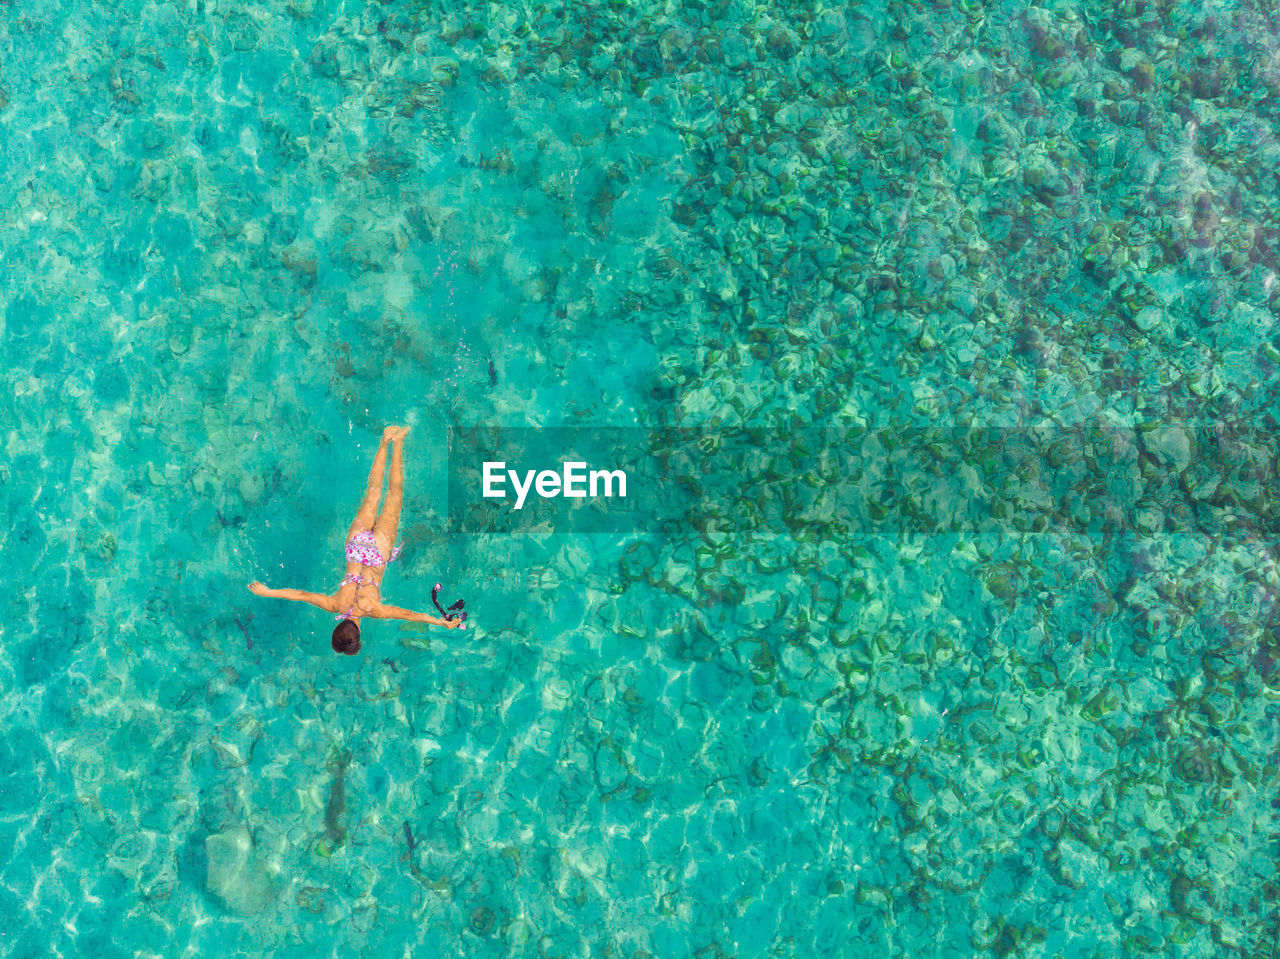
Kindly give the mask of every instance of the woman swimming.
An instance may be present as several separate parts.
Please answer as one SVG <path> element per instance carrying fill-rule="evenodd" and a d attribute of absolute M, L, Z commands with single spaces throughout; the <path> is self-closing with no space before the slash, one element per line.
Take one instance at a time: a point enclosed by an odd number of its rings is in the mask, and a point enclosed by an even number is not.
<path fill-rule="evenodd" d="M 345 553 L 347 561 L 346 574 L 335 593 L 330 595 L 291 589 L 270 589 L 260 582 L 251 583 L 248 588 L 257 595 L 306 602 L 335 614 L 339 621 L 332 634 L 331 646 L 337 652 L 354 655 L 361 649 L 359 624 L 362 617 L 409 620 L 454 628 L 463 625 L 460 618 L 447 619 L 384 604 L 380 598 L 380 586 L 387 564 L 398 556 L 401 546 L 394 546 L 402 503 L 403 482 L 402 447 L 408 427 L 386 427 L 370 472 L 364 499 L 347 535 Z M 394 441 L 389 487 L 381 515 L 376 512 L 381 495 L 387 446 Z"/>

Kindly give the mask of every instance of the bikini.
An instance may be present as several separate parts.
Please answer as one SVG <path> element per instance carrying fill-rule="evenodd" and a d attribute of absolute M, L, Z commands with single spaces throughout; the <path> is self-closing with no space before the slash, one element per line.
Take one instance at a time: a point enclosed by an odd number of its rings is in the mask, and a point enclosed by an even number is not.
<path fill-rule="evenodd" d="M 372 530 L 365 530 L 355 534 L 345 545 L 345 554 L 348 561 L 372 568 L 382 568 L 397 558 L 403 548 L 403 543 L 395 545 L 388 560 L 384 560 L 378 547 Z M 340 587 L 351 584 L 358 586 L 376 585 L 372 578 L 366 578 L 357 573 L 348 573 L 340 583 Z M 334 620 L 352 619 L 353 603 L 345 613 L 336 616 Z"/>

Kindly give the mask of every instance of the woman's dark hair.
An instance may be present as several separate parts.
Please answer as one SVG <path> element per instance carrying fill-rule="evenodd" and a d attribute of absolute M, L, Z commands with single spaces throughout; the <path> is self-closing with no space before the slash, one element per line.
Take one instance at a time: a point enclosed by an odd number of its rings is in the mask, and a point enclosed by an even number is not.
<path fill-rule="evenodd" d="M 332 634 L 331 645 L 335 652 L 351 655 L 357 654 L 361 648 L 359 627 L 351 620 L 343 619 L 334 629 Z"/>

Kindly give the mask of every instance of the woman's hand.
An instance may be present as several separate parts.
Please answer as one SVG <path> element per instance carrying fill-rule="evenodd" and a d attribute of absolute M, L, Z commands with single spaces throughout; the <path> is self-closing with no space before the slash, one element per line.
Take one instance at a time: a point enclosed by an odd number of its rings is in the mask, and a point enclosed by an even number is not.
<path fill-rule="evenodd" d="M 463 627 L 463 620 L 456 618 L 454 619 L 442 621 L 442 624 L 448 629 L 454 629 Z"/>
<path fill-rule="evenodd" d="M 259 596 L 268 596 L 271 590 L 261 582 L 255 581 L 248 585 L 250 591 Z"/>

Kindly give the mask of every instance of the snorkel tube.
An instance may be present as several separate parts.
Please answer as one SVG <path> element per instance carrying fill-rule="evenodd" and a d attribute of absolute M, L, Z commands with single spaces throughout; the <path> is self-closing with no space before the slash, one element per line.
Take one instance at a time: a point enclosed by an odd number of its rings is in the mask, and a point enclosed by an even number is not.
<path fill-rule="evenodd" d="M 464 623 L 467 618 L 467 612 L 450 612 L 456 610 L 463 610 L 465 604 L 464 600 L 459 600 L 450 605 L 447 611 L 438 601 L 438 594 L 442 588 L 442 583 L 436 583 L 433 588 L 431 594 L 432 602 L 445 620 L 451 621 L 456 619 Z"/>

